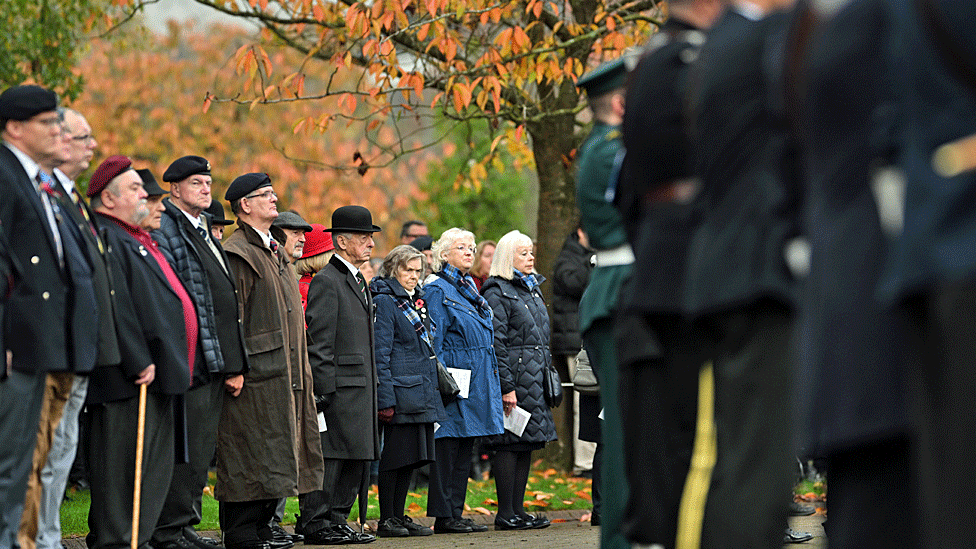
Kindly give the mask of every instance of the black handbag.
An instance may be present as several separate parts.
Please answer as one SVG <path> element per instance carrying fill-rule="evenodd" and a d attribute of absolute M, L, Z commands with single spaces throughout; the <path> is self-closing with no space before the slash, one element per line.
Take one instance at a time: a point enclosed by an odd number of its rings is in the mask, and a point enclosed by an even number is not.
<path fill-rule="evenodd" d="M 440 360 L 437 360 L 437 365 L 438 387 L 444 405 L 448 404 L 456 399 L 460 392 L 459 386 L 456 381 Z"/>
<path fill-rule="evenodd" d="M 561 404 L 563 397 L 563 392 L 562 383 L 558 372 L 551 363 L 543 369 L 543 375 L 544 381 L 543 385 L 545 402 L 551 408 L 557 407 Z"/>

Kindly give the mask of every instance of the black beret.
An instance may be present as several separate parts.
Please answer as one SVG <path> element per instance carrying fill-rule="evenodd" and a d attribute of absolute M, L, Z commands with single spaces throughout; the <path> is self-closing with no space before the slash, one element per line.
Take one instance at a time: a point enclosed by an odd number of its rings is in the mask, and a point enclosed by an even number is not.
<path fill-rule="evenodd" d="M 225 226 L 233 224 L 235 222 L 225 219 L 224 206 L 217 200 L 212 200 L 210 206 L 205 211 L 211 214 L 212 218 L 211 224 L 216 225 Z"/>
<path fill-rule="evenodd" d="M 296 213 L 289 211 L 283 211 L 285 212 L 280 212 L 273 222 L 272 226 L 289 229 L 300 230 L 307 232 L 312 230 L 311 225 L 306 222 L 301 216 Z"/>
<path fill-rule="evenodd" d="M 152 173 L 149 169 L 138 169 L 136 170 L 143 182 L 143 187 L 149 197 L 160 196 L 169 192 L 161 188 Z"/>
<path fill-rule="evenodd" d="M 229 203 L 244 197 L 259 188 L 272 185 L 270 178 L 266 173 L 249 173 L 237 177 L 231 184 L 227 190 L 224 197 Z"/>
<path fill-rule="evenodd" d="M 433 242 L 432 236 L 424 235 L 418 237 L 412 241 L 408 244 L 413 247 L 419 251 L 431 250 Z"/>
<path fill-rule="evenodd" d="M 199 174 L 210 175 L 211 166 L 208 160 L 202 157 L 189 155 L 182 157 L 173 162 L 166 170 L 163 175 L 163 182 L 179 182 L 193 175 Z"/>
<path fill-rule="evenodd" d="M 578 79 L 577 86 L 586 90 L 588 98 L 592 98 L 604 95 L 616 89 L 623 87 L 625 83 L 627 71 L 624 58 L 621 57 L 603 64 Z"/>
<path fill-rule="evenodd" d="M 23 121 L 27 120 L 40 113 L 52 111 L 56 111 L 58 106 L 58 98 L 55 92 L 36 85 L 21 85 L 8 88 L 0 95 L 0 119 Z"/>
<path fill-rule="evenodd" d="M 125 171 L 131 169 L 131 161 L 128 157 L 121 155 L 114 155 L 109 157 L 100 164 L 90 179 L 88 189 L 86 195 L 90 198 L 99 194 L 108 184 L 113 179 Z"/>

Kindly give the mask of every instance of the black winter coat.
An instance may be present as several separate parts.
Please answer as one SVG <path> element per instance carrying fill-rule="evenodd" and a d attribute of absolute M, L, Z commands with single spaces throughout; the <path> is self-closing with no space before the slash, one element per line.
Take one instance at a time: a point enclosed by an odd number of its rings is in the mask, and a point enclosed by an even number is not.
<path fill-rule="evenodd" d="M 522 282 L 492 276 L 483 284 L 483 294 L 493 310 L 494 349 L 496 355 L 502 395 L 515 390 L 518 406 L 531 413 L 531 417 L 521 437 L 516 437 L 510 430 L 489 438 L 488 443 L 492 445 L 509 444 L 519 442 L 548 442 L 557 438 L 551 413 L 544 400 L 543 387 L 543 368 L 549 368 L 551 361 L 549 342 L 550 330 L 548 313 L 539 288 L 531 292 Z M 540 283 L 546 279 L 537 275 Z"/>
<path fill-rule="evenodd" d="M 431 341 L 430 345 L 424 341 L 396 302 L 408 300 L 413 304 L 423 299 L 423 292 L 418 285 L 412 299 L 396 280 L 389 278 L 376 278 L 370 284 L 375 306 L 374 327 L 376 368 L 378 381 L 377 394 L 377 406 L 379 410 L 394 407 L 394 413 L 391 423 L 430 423 L 446 419 L 437 381 L 437 360 L 432 349 L 433 333 L 431 329 L 431 321 L 425 305 L 415 308 L 427 329 Z"/>
<path fill-rule="evenodd" d="M 551 346 L 553 354 L 575 356 L 581 348 L 581 338 L 579 330 L 579 302 L 588 283 L 593 266 L 590 259 L 594 252 L 582 246 L 574 230 L 567 238 L 555 262 L 553 270 L 553 325 Z"/>

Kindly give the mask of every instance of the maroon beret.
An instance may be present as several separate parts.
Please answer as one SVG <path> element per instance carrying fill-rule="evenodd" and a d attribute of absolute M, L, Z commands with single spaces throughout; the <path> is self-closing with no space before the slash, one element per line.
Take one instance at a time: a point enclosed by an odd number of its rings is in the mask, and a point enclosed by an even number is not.
<path fill-rule="evenodd" d="M 108 184 L 114 178 L 125 171 L 131 168 L 132 162 L 128 157 L 121 155 L 114 155 L 109 157 L 100 164 L 90 179 L 88 189 L 86 195 L 90 198 L 98 195 Z"/>

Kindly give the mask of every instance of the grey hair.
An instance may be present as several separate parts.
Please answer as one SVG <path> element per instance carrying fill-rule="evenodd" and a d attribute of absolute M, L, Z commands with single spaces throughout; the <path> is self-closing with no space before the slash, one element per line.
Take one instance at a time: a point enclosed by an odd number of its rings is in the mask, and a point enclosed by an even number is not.
<path fill-rule="evenodd" d="M 407 262 L 419 258 L 421 259 L 421 265 L 422 273 L 425 266 L 426 258 L 423 253 L 408 245 L 399 245 L 387 254 L 377 272 L 377 275 L 381 277 L 395 277 L 398 270 L 406 266 Z"/>
<path fill-rule="evenodd" d="M 446 257 L 454 243 L 462 239 L 470 239 L 473 243 L 475 239 L 473 232 L 463 229 L 455 227 L 444 231 L 441 236 L 432 246 L 432 268 L 433 272 L 437 272 L 441 270 L 446 262 Z"/>
<path fill-rule="evenodd" d="M 503 236 L 498 242 L 492 259 L 492 263 L 489 272 L 489 276 L 496 276 L 504 279 L 511 280 L 514 276 L 514 258 L 518 246 L 532 246 L 533 242 L 531 238 L 517 230 L 513 230 Z"/>

